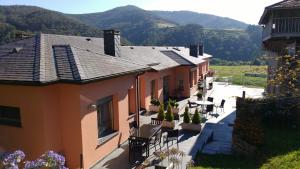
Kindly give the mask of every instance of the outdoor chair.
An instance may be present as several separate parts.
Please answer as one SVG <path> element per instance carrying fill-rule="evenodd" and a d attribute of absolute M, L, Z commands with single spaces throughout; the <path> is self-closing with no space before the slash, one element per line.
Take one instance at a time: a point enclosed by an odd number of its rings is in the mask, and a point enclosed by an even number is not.
<path fill-rule="evenodd" d="M 214 108 L 214 105 L 207 105 L 206 108 L 206 113 L 207 113 L 212 116 L 216 118 L 219 116 L 218 114 L 213 112 Z"/>
<path fill-rule="evenodd" d="M 209 97 L 208 96 L 207 101 L 213 102 L 214 100 L 214 98 L 213 97 Z"/>
<path fill-rule="evenodd" d="M 161 143 L 162 131 L 160 130 L 155 134 L 154 138 L 151 139 L 149 143 L 149 148 L 152 144 L 155 148 L 155 152 L 156 150 L 156 146 L 159 145 L 161 151 Z"/>
<path fill-rule="evenodd" d="M 151 118 L 151 124 L 156 125 L 161 125 L 162 124 L 162 120 L 161 120 L 157 118 Z"/>
<path fill-rule="evenodd" d="M 142 162 L 145 158 L 143 155 L 144 152 L 147 152 L 147 143 L 145 139 L 133 137 L 131 137 L 128 139 L 129 145 L 129 162 L 132 162 L 132 159 L 134 159 L 136 163 L 136 161 Z"/>
<path fill-rule="evenodd" d="M 217 112 L 218 108 L 220 108 L 222 113 L 223 111 L 224 113 L 224 108 L 225 100 L 223 98 L 220 105 L 216 105 L 215 108 L 216 106 L 216 110 Z"/>
<path fill-rule="evenodd" d="M 167 148 L 169 147 L 168 145 L 169 141 L 172 141 L 172 145 L 173 145 L 173 141 L 177 141 L 177 148 L 179 147 L 178 143 L 179 131 L 178 129 L 174 130 L 167 131 L 167 135 L 165 136 L 164 137 L 164 143 L 166 140 L 167 144 Z"/>
<path fill-rule="evenodd" d="M 192 103 L 189 99 L 188 102 L 189 108 L 194 108 L 198 107 L 197 103 L 193 102 Z"/>
<path fill-rule="evenodd" d="M 129 129 L 129 134 L 132 135 L 135 131 L 137 128 L 137 123 L 138 122 L 134 121 L 130 123 L 129 122 L 129 127 L 130 131 Z"/>

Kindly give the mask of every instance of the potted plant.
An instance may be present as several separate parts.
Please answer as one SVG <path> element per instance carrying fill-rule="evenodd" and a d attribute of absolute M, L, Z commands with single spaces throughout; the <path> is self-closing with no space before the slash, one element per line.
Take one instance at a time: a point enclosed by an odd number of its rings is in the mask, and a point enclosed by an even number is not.
<path fill-rule="evenodd" d="M 160 103 L 158 99 L 153 98 L 153 100 L 152 98 L 150 103 L 152 104 L 149 106 L 149 111 L 154 112 L 158 112 L 159 110 Z"/>
<path fill-rule="evenodd" d="M 169 128 L 173 128 L 175 127 L 174 116 L 172 112 L 171 111 L 171 107 L 170 102 L 168 105 L 166 114 L 165 119 L 163 122 L 163 127 Z"/>
<path fill-rule="evenodd" d="M 190 123 L 190 116 L 189 112 L 188 107 L 185 108 L 184 117 L 184 122 L 180 125 L 182 125 L 182 129 L 184 130 L 200 132 L 201 130 L 201 119 L 200 112 L 199 114 L 197 107 L 194 114 L 194 115 L 192 119 L 192 123 Z"/>
<path fill-rule="evenodd" d="M 203 95 L 202 91 L 198 91 L 197 95 L 197 99 L 200 100 L 202 100 Z"/>
<path fill-rule="evenodd" d="M 165 118 L 164 106 L 162 103 L 159 107 L 159 109 L 157 117 L 159 120 L 163 121 Z"/>
<path fill-rule="evenodd" d="M 179 112 L 179 107 L 178 109 L 179 105 L 176 100 L 169 99 L 169 102 L 171 106 L 171 112 L 174 113 L 178 114 Z"/>

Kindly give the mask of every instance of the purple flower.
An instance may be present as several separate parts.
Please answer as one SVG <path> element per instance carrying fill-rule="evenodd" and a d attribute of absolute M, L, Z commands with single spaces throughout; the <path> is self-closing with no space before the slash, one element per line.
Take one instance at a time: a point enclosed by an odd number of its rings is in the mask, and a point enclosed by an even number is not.
<path fill-rule="evenodd" d="M 65 162 L 65 158 L 62 156 L 52 151 L 49 151 L 44 154 L 38 159 L 34 161 L 27 161 L 25 165 L 24 169 L 39 169 L 45 167 L 53 168 L 58 169 L 66 169 L 68 168 L 64 167 Z"/>
<path fill-rule="evenodd" d="M 47 162 L 42 159 L 38 159 L 34 161 L 27 161 L 25 164 L 24 169 L 39 169 L 43 167 L 47 166 Z"/>
<path fill-rule="evenodd" d="M 8 154 L 4 155 L 4 157 L 2 161 L 2 163 L 5 168 L 6 169 L 18 169 L 18 163 L 20 163 L 25 157 L 25 156 L 24 152 L 20 150 L 16 150 L 15 152 Z"/>

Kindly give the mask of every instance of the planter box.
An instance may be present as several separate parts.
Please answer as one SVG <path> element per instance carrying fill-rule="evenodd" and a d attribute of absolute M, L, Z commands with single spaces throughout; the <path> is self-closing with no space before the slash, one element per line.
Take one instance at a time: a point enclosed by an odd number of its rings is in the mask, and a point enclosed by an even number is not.
<path fill-rule="evenodd" d="M 200 132 L 201 130 L 201 124 L 186 123 L 182 123 L 181 125 L 183 130 L 195 131 Z"/>
<path fill-rule="evenodd" d="M 165 120 L 162 122 L 162 126 L 166 128 L 173 128 L 171 129 L 175 128 L 175 121 L 170 122 Z"/>
<path fill-rule="evenodd" d="M 171 111 L 172 113 L 177 114 L 179 113 L 179 108 L 172 108 Z"/>
<path fill-rule="evenodd" d="M 159 110 L 159 106 L 151 105 L 149 107 L 149 111 L 156 112 L 160 111 Z"/>

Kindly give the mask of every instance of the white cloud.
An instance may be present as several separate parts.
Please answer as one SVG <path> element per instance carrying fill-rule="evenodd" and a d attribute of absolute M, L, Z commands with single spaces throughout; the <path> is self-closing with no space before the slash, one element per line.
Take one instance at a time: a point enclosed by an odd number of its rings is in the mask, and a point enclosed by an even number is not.
<path fill-rule="evenodd" d="M 152 0 L 150 1 L 144 1 L 145 5 L 143 8 L 150 10 L 168 10 L 172 11 L 177 10 L 189 10 L 197 12 L 217 15 L 225 17 L 229 17 L 235 19 L 248 23 L 257 24 L 261 15 L 262 15 L 264 8 L 269 5 L 274 4 L 280 0 Z"/>

